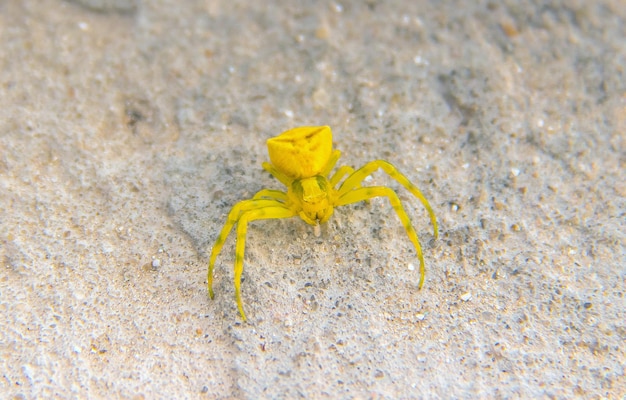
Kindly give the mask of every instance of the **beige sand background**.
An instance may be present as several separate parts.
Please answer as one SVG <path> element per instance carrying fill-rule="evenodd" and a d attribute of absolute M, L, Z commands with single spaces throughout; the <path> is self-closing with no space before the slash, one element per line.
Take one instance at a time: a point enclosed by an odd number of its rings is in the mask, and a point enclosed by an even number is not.
<path fill-rule="evenodd" d="M 0 12 L 0 398 L 10 398 L 622 398 L 626 393 L 626 344 L 625 255 L 626 7 L 623 1 L 402 1 L 288 2 L 210 1 L 2 0 Z M 229 240 L 217 266 L 214 302 L 206 296 L 207 255 L 232 205 L 265 187 L 281 188 L 259 165 L 267 159 L 264 140 L 294 126 L 330 124 L 344 164 L 359 166 L 378 157 L 392 161 L 422 189 L 437 212 L 442 234 L 435 242 L 426 213 L 417 200 L 380 172 L 365 184 L 397 187 L 423 243 L 427 266 L 425 287 L 419 292 L 416 254 L 386 199 L 340 208 L 318 237 L 299 219 L 254 223 L 249 230 L 243 292 L 249 323 L 240 323 L 232 288 L 233 240 Z"/>

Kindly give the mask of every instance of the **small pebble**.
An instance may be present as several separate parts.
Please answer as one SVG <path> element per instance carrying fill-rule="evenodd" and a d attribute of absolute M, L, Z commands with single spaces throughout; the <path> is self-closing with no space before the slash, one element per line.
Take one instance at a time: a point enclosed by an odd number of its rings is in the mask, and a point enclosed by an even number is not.
<path fill-rule="evenodd" d="M 465 293 L 460 297 L 462 301 L 464 301 L 466 302 L 471 300 L 472 298 L 472 294 L 468 292 L 466 293 Z"/>

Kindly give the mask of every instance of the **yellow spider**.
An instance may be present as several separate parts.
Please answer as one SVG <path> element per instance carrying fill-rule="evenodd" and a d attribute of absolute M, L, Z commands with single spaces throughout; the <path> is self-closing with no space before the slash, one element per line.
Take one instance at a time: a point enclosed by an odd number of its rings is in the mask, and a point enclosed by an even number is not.
<path fill-rule="evenodd" d="M 340 157 L 340 151 L 332 149 L 332 135 L 330 127 L 326 126 L 295 128 L 267 140 L 268 151 L 271 163 L 264 162 L 261 166 L 287 187 L 287 192 L 276 190 L 264 189 L 255 194 L 252 199 L 240 201 L 232 208 L 211 252 L 208 270 L 208 289 L 210 297 L 214 299 L 214 293 L 212 288 L 214 264 L 232 228 L 237 224 L 234 276 L 236 302 L 242 319 L 246 321 L 240 289 L 243 266 L 246 234 L 249 222 L 262 219 L 275 219 L 299 216 L 307 223 L 316 226 L 327 221 L 331 216 L 335 207 L 366 200 L 380 196 L 387 197 L 415 247 L 420 264 L 420 272 L 419 289 L 423 285 L 425 273 L 424 259 L 418 237 L 395 191 L 385 186 L 362 187 L 361 183 L 368 176 L 380 168 L 402 185 L 422 202 L 429 214 L 434 231 L 434 237 L 439 236 L 436 218 L 430 205 L 418 188 L 413 184 L 389 162 L 382 160 L 375 160 L 356 170 L 349 166 L 342 166 L 329 178 L 330 173 Z M 347 175 L 346 179 L 339 185 L 338 184 Z"/>

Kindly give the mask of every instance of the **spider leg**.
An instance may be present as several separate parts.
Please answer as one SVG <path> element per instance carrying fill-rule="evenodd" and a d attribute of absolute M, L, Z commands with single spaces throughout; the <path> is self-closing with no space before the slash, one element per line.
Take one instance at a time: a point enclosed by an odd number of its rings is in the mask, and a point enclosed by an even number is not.
<path fill-rule="evenodd" d="M 240 289 L 241 283 L 241 278 L 243 271 L 243 266 L 245 247 L 245 242 L 248 223 L 256 220 L 265 219 L 275 219 L 288 218 L 295 215 L 292 211 L 281 204 L 282 205 L 251 209 L 243 212 L 240 217 L 237 223 L 237 235 L 235 257 L 234 277 L 235 295 L 238 308 L 242 319 L 246 322 L 246 317 L 244 312 Z"/>
<path fill-rule="evenodd" d="M 333 169 L 341 155 L 341 152 L 338 150 L 333 150 L 329 159 L 327 162 L 326 166 L 324 168 L 319 174 L 325 177 L 329 175 L 331 170 Z"/>
<path fill-rule="evenodd" d="M 261 209 L 267 207 L 284 207 L 284 205 L 278 201 L 274 200 L 258 199 L 250 199 L 241 201 L 233 206 L 221 231 L 213 246 L 210 257 L 207 278 L 207 284 L 210 298 L 214 299 L 214 293 L 212 287 L 214 266 L 217 258 L 233 226 L 240 220 L 242 213 L 255 209 Z"/>
<path fill-rule="evenodd" d="M 287 195 L 286 193 L 279 190 L 277 190 L 263 189 L 256 193 L 253 197 L 254 200 L 261 199 L 267 199 L 276 200 L 284 203 L 285 202 L 287 201 Z"/>
<path fill-rule="evenodd" d="M 330 181 L 330 186 L 334 188 L 341 180 L 346 174 L 350 175 L 354 173 L 355 171 L 353 167 L 349 166 L 341 166 L 335 173 L 331 178 Z M 356 187 L 356 188 L 360 188 L 362 187 L 360 183 L 358 183 Z M 370 204 L 369 199 L 364 201 L 367 202 L 365 203 Z"/>
<path fill-rule="evenodd" d="M 334 188 L 341 180 L 345 175 L 354 173 L 354 168 L 353 168 L 349 166 L 342 166 L 336 171 L 330 179 L 329 182 L 330 182 L 330 186 Z"/>
<path fill-rule="evenodd" d="M 289 187 L 293 179 L 288 177 L 288 176 L 281 172 L 276 169 L 271 163 L 267 162 L 263 162 L 262 167 L 273 176 L 277 179 L 284 185 L 288 187 Z"/>
<path fill-rule="evenodd" d="M 376 160 L 368 163 L 359 169 L 353 172 L 341 185 L 338 190 L 339 197 L 340 197 L 355 189 L 360 187 L 361 182 L 368 176 L 374 172 L 379 168 L 383 169 L 388 175 L 399 183 L 412 193 L 415 197 L 419 199 L 429 214 L 430 219 L 433 226 L 435 240 L 438 236 L 438 227 L 436 217 L 428 201 L 421 192 L 405 175 L 398 171 L 396 167 L 384 160 Z"/>
<path fill-rule="evenodd" d="M 425 276 L 425 263 L 420 243 L 416 232 L 412 225 L 409 217 L 404 209 L 396 192 L 390 188 L 379 186 L 367 187 L 355 189 L 347 192 L 343 194 L 339 197 L 337 206 L 349 204 L 370 199 L 374 197 L 387 197 L 400 220 L 403 225 L 408 236 L 414 245 L 420 264 L 420 279 L 418 285 L 418 289 L 422 287 Z"/>

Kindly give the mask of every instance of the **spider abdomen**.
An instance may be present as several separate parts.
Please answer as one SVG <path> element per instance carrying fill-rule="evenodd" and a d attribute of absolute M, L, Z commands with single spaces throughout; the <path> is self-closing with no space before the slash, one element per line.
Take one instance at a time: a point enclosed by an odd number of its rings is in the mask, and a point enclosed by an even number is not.
<path fill-rule="evenodd" d="M 287 176 L 293 179 L 298 179 L 312 177 L 322 172 L 331 157 L 332 149 L 332 134 L 329 126 L 320 126 L 318 127 L 300 127 L 289 130 L 278 136 L 267 140 L 268 151 L 270 159 L 275 168 Z"/>

